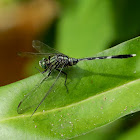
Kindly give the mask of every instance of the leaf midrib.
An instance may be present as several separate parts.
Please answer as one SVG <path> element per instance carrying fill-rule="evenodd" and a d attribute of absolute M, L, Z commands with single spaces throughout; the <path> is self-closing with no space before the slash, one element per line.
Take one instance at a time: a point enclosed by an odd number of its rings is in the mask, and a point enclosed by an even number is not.
<path fill-rule="evenodd" d="M 101 95 L 102 94 L 107 94 L 105 93 L 110 92 L 114 90 L 120 89 L 126 86 L 126 85 L 130 85 L 139 81 L 140 79 L 136 79 L 136 80 L 126 83 L 122 85 L 108 90 L 97 94 L 97 95 L 92 96 L 88 98 L 75 103 L 73 103 L 69 105 L 66 106 L 53 109 L 42 112 L 38 112 L 33 115 L 36 116 L 49 113 L 49 112 L 53 112 L 68 108 L 73 107 L 73 106 L 81 104 L 87 101 L 97 97 Z M 11 120 L 20 118 L 31 117 L 31 114 L 27 114 L 29 115 L 21 115 L 13 117 L 11 117 L 4 119 L 0 120 L 0 122 L 8 121 Z"/>

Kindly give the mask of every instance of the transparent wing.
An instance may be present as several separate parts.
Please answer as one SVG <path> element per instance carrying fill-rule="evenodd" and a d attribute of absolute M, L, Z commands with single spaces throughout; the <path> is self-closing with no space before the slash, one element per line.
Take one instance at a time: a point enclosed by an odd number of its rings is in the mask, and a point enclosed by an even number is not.
<path fill-rule="evenodd" d="M 64 66 L 64 64 L 61 69 L 61 70 L 57 76 L 55 81 L 50 85 L 52 86 L 47 86 L 46 80 L 47 80 L 49 76 L 47 74 L 40 82 L 40 83 L 35 86 L 23 99 L 24 100 L 21 100 L 17 108 L 17 110 L 18 114 L 22 114 L 22 113 L 31 111 L 35 110 L 34 111 L 32 115 L 35 113 L 35 112 L 45 99 L 52 90 L 52 89 L 56 83 L 56 81 L 57 81 Z"/>
<path fill-rule="evenodd" d="M 31 116 L 32 118 L 33 115 L 42 103 L 51 91 L 54 86 L 56 83 L 63 69 L 65 64 L 64 64 L 60 70 L 54 82 L 51 86 L 47 92 L 38 105 L 34 111 Z"/>
<path fill-rule="evenodd" d="M 50 53 L 57 54 L 61 54 L 63 53 L 61 53 L 56 50 L 41 42 L 37 40 L 33 40 L 32 43 L 32 45 L 38 52 L 43 53 Z M 65 54 L 63 54 L 63 55 L 64 55 Z"/>
<path fill-rule="evenodd" d="M 67 56 L 63 54 L 54 49 L 43 43 L 37 40 L 33 40 L 32 45 L 39 53 L 27 52 L 19 52 L 18 55 L 24 57 L 47 57 L 45 56 L 49 57 L 47 56 L 53 56 L 59 54 L 65 56 Z"/>
<path fill-rule="evenodd" d="M 44 57 L 48 56 L 46 57 L 50 56 L 54 56 L 56 54 L 52 53 L 40 53 L 26 52 L 19 52 L 18 55 L 22 57 Z"/>
<path fill-rule="evenodd" d="M 33 108 L 35 108 L 40 102 L 40 101 L 44 95 L 43 87 L 46 86 L 46 81 L 48 78 L 49 77 L 47 73 L 47 75 L 31 90 L 26 96 L 25 94 L 25 96 L 20 102 L 17 108 L 18 115 L 19 114 L 21 114 L 32 109 Z"/>

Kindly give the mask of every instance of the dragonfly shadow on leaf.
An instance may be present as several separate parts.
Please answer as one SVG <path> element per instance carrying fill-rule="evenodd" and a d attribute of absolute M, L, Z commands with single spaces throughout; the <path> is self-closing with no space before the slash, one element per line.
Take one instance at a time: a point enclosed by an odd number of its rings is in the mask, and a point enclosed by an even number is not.
<path fill-rule="evenodd" d="M 106 90 L 115 87 L 124 82 L 126 82 L 130 80 L 136 79 L 136 77 L 133 73 L 128 75 L 118 74 L 117 72 L 111 73 L 110 73 L 106 71 L 98 70 L 98 72 L 90 69 L 90 70 L 85 69 L 85 67 L 84 67 L 74 66 L 76 67 L 72 67 L 68 70 L 66 70 L 66 71 L 68 75 L 68 80 L 67 84 L 70 91 L 69 95 L 67 95 L 69 99 L 70 98 L 73 97 L 78 99 L 74 100 L 76 101 L 72 100 L 66 103 L 67 104 L 74 103 L 75 101 L 77 102 L 89 97 L 97 94 L 101 92 L 103 91 L 101 90 Z M 104 89 L 100 88 L 103 87 L 104 87 Z M 113 81 L 113 85 L 112 83 Z"/>

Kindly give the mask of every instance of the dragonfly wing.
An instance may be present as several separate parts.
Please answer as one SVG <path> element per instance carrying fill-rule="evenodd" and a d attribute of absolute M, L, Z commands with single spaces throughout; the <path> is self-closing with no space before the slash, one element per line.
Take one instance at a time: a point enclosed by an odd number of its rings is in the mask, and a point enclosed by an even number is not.
<path fill-rule="evenodd" d="M 48 53 L 59 54 L 63 54 L 61 53 L 56 50 L 41 42 L 37 40 L 33 40 L 32 43 L 32 45 L 38 52 L 43 53 Z"/>
<path fill-rule="evenodd" d="M 43 90 L 42 92 L 44 85 L 46 88 L 46 80 L 49 76 L 47 75 L 50 73 L 46 73 L 48 74 L 41 80 L 39 84 L 38 84 L 26 95 L 25 96 L 23 99 L 24 100 L 21 100 L 17 108 L 18 115 L 19 114 L 21 114 L 33 108 L 38 105 L 40 101 L 39 99 L 41 99 L 44 94 L 45 94 Z M 41 94 L 38 94 L 39 93 Z"/>
<path fill-rule="evenodd" d="M 33 116 L 33 115 L 42 103 L 51 91 L 58 79 L 64 67 L 64 65 L 63 65 L 58 74 L 54 82 L 51 86 L 50 88 L 43 98 L 34 111 L 31 116 Z"/>
<path fill-rule="evenodd" d="M 56 54 L 48 53 L 39 53 L 25 52 L 19 52 L 18 55 L 22 57 L 44 57 L 48 56 L 46 57 L 50 56 L 54 56 Z"/>
<path fill-rule="evenodd" d="M 18 106 L 17 110 L 18 114 L 20 114 L 24 113 L 29 110 L 36 106 L 39 102 L 38 101 L 38 96 L 37 92 L 41 92 L 39 90 L 40 86 L 39 89 L 37 86 L 29 92 L 23 99 L 24 100 L 21 100 Z"/>

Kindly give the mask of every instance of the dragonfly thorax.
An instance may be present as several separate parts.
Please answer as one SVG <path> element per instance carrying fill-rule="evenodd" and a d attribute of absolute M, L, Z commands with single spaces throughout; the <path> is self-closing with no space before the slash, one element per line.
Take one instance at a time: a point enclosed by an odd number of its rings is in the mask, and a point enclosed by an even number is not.
<path fill-rule="evenodd" d="M 48 59 L 46 58 L 42 58 L 41 62 L 40 60 L 39 62 L 39 66 L 44 69 L 47 69 L 48 67 L 49 66 L 57 68 L 61 68 L 64 64 L 64 67 L 68 66 L 72 66 L 78 63 L 78 59 L 72 58 L 68 58 L 70 57 L 59 55 L 55 55 L 57 56 L 49 57 Z"/>
<path fill-rule="evenodd" d="M 68 66 L 72 66 L 78 63 L 78 59 L 72 58 L 67 57 L 69 56 L 58 56 L 57 59 L 57 61 L 61 63 L 60 67 L 64 65 L 65 67 Z"/>

